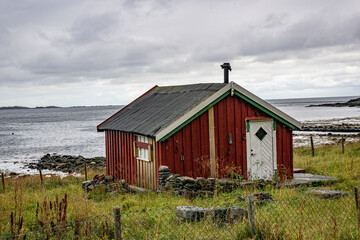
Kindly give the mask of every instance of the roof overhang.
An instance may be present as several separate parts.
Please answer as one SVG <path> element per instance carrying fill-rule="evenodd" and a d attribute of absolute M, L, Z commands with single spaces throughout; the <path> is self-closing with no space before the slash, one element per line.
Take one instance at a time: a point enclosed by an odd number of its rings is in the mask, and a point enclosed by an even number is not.
<path fill-rule="evenodd" d="M 107 130 L 105 129 L 101 129 L 101 126 L 106 122 L 112 118 L 125 109 L 142 97 L 154 89 L 158 87 L 158 85 L 156 85 L 150 89 L 134 100 L 127 105 L 122 108 L 117 112 L 105 120 L 97 126 L 97 132 L 102 132 Z"/>
<path fill-rule="evenodd" d="M 221 89 L 202 102 L 171 124 L 159 132 L 155 136 L 156 141 L 164 141 L 186 125 L 196 118 L 223 99 L 229 95 L 235 95 L 263 111 L 273 118 L 287 126 L 295 130 L 300 129 L 302 124 L 296 120 L 280 110 L 233 82 L 231 82 L 225 86 Z"/>

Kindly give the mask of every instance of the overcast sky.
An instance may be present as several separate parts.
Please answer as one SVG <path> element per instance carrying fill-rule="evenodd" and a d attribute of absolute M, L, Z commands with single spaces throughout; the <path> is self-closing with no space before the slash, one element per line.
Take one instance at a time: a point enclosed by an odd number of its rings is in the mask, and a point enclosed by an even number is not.
<path fill-rule="evenodd" d="M 360 96 L 360 1 L 305 1 L 267 1 L 231 1 L 186 1 L 156 0 L 152 1 L 60 0 L 26 0 L 20 1 L 0 0 L 0 106 L 40 106 L 53 105 L 62 106 L 85 105 L 119 105 L 128 103 L 154 85 L 174 85 L 204 82 L 223 82 L 223 73 L 220 66 L 223 62 L 230 62 L 233 69 L 229 78 L 264 99 L 334 96 Z"/>

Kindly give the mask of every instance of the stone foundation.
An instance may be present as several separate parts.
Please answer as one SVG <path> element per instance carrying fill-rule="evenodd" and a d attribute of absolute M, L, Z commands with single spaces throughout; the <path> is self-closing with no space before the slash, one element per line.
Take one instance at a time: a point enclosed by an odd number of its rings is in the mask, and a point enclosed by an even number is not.
<path fill-rule="evenodd" d="M 171 173 L 171 169 L 166 166 L 160 166 L 159 171 L 159 191 L 165 191 L 170 189 L 181 195 L 189 197 L 203 196 L 205 195 L 212 196 L 216 190 L 223 192 L 230 192 L 240 187 L 250 186 L 254 186 L 256 184 L 252 182 L 245 182 L 238 179 L 222 179 L 208 178 L 208 179 L 201 177 L 196 178 L 196 179 L 189 177 Z"/>

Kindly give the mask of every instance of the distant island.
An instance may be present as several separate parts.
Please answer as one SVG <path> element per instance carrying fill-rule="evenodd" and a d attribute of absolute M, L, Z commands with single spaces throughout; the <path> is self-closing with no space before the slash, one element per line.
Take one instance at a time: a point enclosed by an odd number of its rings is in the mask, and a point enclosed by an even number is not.
<path fill-rule="evenodd" d="M 315 105 L 309 105 L 305 107 L 360 107 L 360 97 L 353 99 L 348 100 L 350 101 L 339 103 L 330 103 Z"/>
<path fill-rule="evenodd" d="M 44 106 L 46 107 L 41 106 L 37 106 L 36 109 L 49 108 L 62 108 L 58 106 Z"/>
<path fill-rule="evenodd" d="M 51 108 L 60 108 L 62 107 L 54 106 L 43 106 L 45 107 L 40 106 L 33 108 L 21 106 L 8 106 L 6 107 L 0 107 L 0 110 L 9 110 L 24 109 L 36 109 Z"/>
<path fill-rule="evenodd" d="M 17 106 L 10 106 L 8 107 L 0 107 L 0 110 L 17 109 L 29 109 L 29 107 Z"/>

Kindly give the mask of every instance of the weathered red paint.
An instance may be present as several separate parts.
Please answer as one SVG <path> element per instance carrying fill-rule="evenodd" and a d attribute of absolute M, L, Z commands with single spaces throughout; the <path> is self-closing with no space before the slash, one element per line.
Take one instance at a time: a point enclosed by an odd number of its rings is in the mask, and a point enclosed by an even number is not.
<path fill-rule="evenodd" d="M 183 175 L 196 177 L 197 176 L 209 176 L 209 132 L 208 113 L 206 112 L 195 119 L 172 136 L 163 142 L 157 142 L 158 156 L 161 165 L 166 165 L 174 172 Z"/>
<path fill-rule="evenodd" d="M 135 141 L 135 146 L 139 148 L 141 148 L 148 149 L 148 147 L 152 144 L 143 142 Z"/>
<path fill-rule="evenodd" d="M 132 184 L 136 184 L 136 159 L 134 155 L 133 144 L 132 142 L 136 140 L 135 136 L 133 134 L 116 131 L 105 131 L 106 149 L 106 174 L 111 175 L 119 179 L 125 179 L 128 183 Z"/>
<path fill-rule="evenodd" d="M 215 151 L 217 159 L 219 177 L 227 177 L 228 174 L 235 172 L 247 178 L 246 137 L 246 124 L 245 120 L 266 119 L 272 118 L 257 108 L 240 98 L 233 96 L 228 96 L 214 106 L 215 144 Z M 210 172 L 209 167 L 209 147 L 209 135 L 208 112 L 205 112 L 162 143 L 158 143 L 158 151 L 160 150 L 159 162 L 163 165 L 167 165 L 175 173 L 195 177 L 203 176 L 208 177 Z M 276 127 L 277 151 L 277 160 L 280 178 L 289 178 L 293 176 L 292 169 L 292 130 L 277 121 Z M 182 152 L 184 158 L 183 162 L 179 161 Z M 229 143 L 229 134 L 233 143 Z"/>

